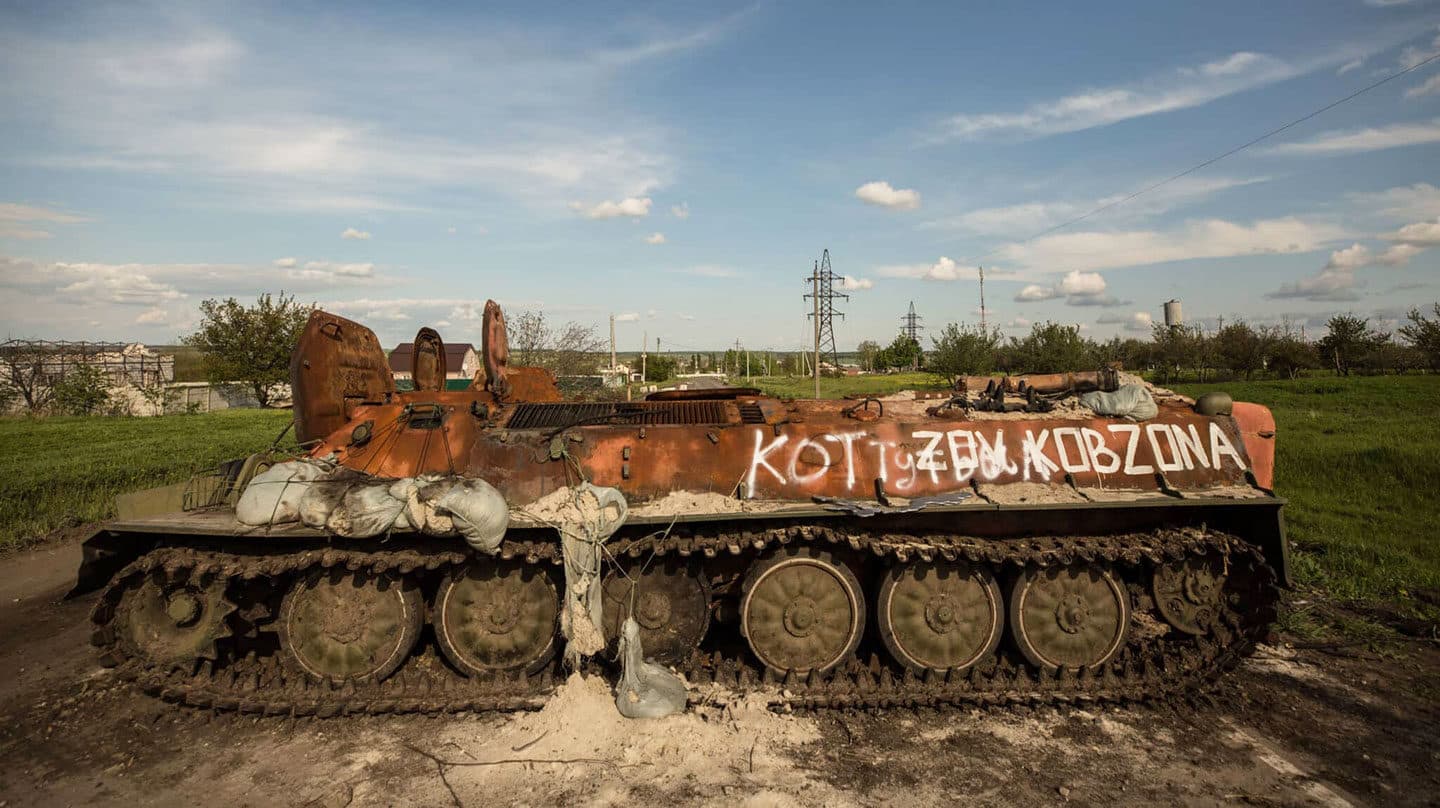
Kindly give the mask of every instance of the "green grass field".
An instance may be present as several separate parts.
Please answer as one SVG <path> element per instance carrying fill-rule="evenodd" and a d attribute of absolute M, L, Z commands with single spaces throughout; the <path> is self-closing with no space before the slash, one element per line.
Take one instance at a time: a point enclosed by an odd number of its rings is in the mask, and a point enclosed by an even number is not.
<path fill-rule="evenodd" d="M 181 481 L 195 471 L 267 448 L 290 420 L 290 411 L 230 410 L 204 415 L 177 415 L 154 418 L 100 417 L 0 418 L 0 551 L 21 546 L 67 524 L 101 520 L 113 515 L 113 498 L 119 493 Z"/>
<path fill-rule="evenodd" d="M 1308 379 L 1180 386 L 1189 395 L 1222 388 L 1239 399 L 1269 405 L 1278 419 L 1276 491 L 1290 500 L 1286 518 L 1296 550 L 1293 561 L 1301 587 L 1325 592 L 1331 601 L 1434 621 L 1440 617 L 1440 548 L 1435 527 L 1440 501 L 1440 376 L 1406 376 Z M 266 448 L 291 417 L 286 411 L 233 410 L 213 414 L 156 418 L 94 418 L 0 419 L 0 550 L 24 545 L 62 525 L 108 518 L 115 494 L 180 480 L 200 468 Z M 925 373 L 822 379 L 822 393 L 829 397 L 937 386 L 939 378 Z M 753 378 L 751 384 L 777 396 L 809 396 L 809 379 Z"/>
<path fill-rule="evenodd" d="M 1179 391 L 1192 395 L 1221 388 L 1238 399 L 1270 406 L 1277 421 L 1276 492 L 1290 501 L 1285 514 L 1294 549 L 1293 562 L 1300 585 L 1326 592 L 1329 598 L 1348 605 L 1379 609 L 1433 622 L 1440 618 L 1440 538 L 1435 530 L 1440 501 L 1440 376 L 1389 376 L 1179 385 Z"/>

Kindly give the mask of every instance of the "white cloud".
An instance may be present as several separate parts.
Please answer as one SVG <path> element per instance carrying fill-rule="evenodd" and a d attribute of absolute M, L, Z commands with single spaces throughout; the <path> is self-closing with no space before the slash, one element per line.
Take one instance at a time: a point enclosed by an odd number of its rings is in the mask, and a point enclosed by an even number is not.
<path fill-rule="evenodd" d="M 682 313 L 676 315 L 680 320 L 685 321 L 693 321 L 697 318 L 693 315 Z"/>
<path fill-rule="evenodd" d="M 655 309 L 651 308 L 646 311 L 646 319 L 651 320 L 656 320 L 659 316 L 659 311 Z"/>
<path fill-rule="evenodd" d="M 1140 333 L 1151 333 L 1153 324 L 1153 317 L 1149 312 L 1133 312 L 1129 315 L 1109 314 L 1103 315 L 1096 320 L 1097 324 L 1123 325 L 1125 331 Z"/>
<path fill-rule="evenodd" d="M 1044 136 L 1109 125 L 1129 119 L 1199 106 L 1234 93 L 1262 86 L 1301 74 L 1305 69 L 1264 54 L 1249 52 L 1238 52 L 1202 65 L 1177 69 L 1133 84 L 1092 88 L 1054 100 L 1033 104 L 1020 112 L 963 114 L 944 120 L 937 135 L 939 140 L 972 139 L 989 135 L 1016 134 L 1024 136 Z"/>
<path fill-rule="evenodd" d="M 640 315 L 635 312 L 626 312 L 614 316 L 615 322 L 638 322 L 640 319 Z"/>
<path fill-rule="evenodd" d="M 856 189 L 855 196 L 866 203 L 897 210 L 913 210 L 920 208 L 921 200 L 920 193 L 912 189 L 895 189 L 887 181 L 872 181 L 865 184 Z"/>
<path fill-rule="evenodd" d="M 1106 289 L 1106 283 L 1103 277 L 1097 273 L 1088 273 L 1075 270 L 1066 274 L 1062 279 L 1059 285 L 1059 290 L 1067 295 L 1093 296 L 1103 293 Z"/>
<path fill-rule="evenodd" d="M 646 243 L 653 245 L 660 245 L 666 243 L 666 238 L 663 233 L 655 232 L 645 238 Z"/>
<path fill-rule="evenodd" d="M 321 277 L 338 276 L 348 278 L 367 278 L 374 277 L 374 263 L 339 263 L 327 261 L 309 261 L 304 264 L 302 269 L 293 274 L 297 277 Z"/>
<path fill-rule="evenodd" d="M 463 302 L 453 307 L 448 316 L 450 320 L 458 320 L 464 322 L 480 322 L 483 318 L 483 304 L 477 304 L 473 302 Z"/>
<path fill-rule="evenodd" d="M 1055 226 L 1093 209 L 1122 201 L 1128 194 L 1116 195 L 1082 200 L 1038 201 L 973 210 L 958 216 L 926 222 L 920 226 L 924 229 L 960 230 L 976 234 L 1012 237 L 1025 237 Z M 1130 201 L 1123 207 L 1107 212 L 1107 221 L 1143 220 L 1202 200 L 1230 189 L 1266 182 L 1270 179 L 1262 176 L 1250 178 L 1220 177 L 1209 178 L 1187 177 L 1165 184 L 1141 198 Z M 1135 183 L 1141 186 L 1152 184 L 1154 179 Z"/>
<path fill-rule="evenodd" d="M 1405 70 L 1416 66 L 1440 52 L 1440 34 L 1437 34 L 1431 41 L 1428 46 L 1408 46 L 1402 50 L 1399 61 L 1400 67 Z"/>
<path fill-rule="evenodd" d="M 1440 217 L 1440 189 L 1427 183 L 1417 183 L 1410 186 L 1395 187 L 1378 192 L 1353 193 L 1346 196 L 1355 203 L 1356 208 L 1363 211 L 1376 211 L 1388 217 L 1405 220 L 1414 220 Z"/>
<path fill-rule="evenodd" d="M 413 208 L 439 191 L 456 209 L 497 194 L 543 211 L 570 199 L 639 198 L 668 183 L 675 171 L 666 132 L 620 92 L 631 72 L 653 67 L 655 61 L 710 44 L 745 16 L 744 12 L 684 29 L 629 19 L 588 23 L 521 23 L 492 16 L 463 27 L 392 27 L 351 15 L 321 55 L 313 47 L 313 31 L 280 6 L 256 8 L 247 23 L 216 34 L 217 22 L 152 4 L 128 11 L 124 31 L 113 27 L 110 12 L 92 5 L 76 10 L 61 33 L 46 33 L 38 26 L 11 26 L 0 44 L 0 109 L 6 110 L 7 128 L 19 125 L 38 135 L 5 155 L 8 162 L 83 170 L 172 175 L 232 206 L 351 211 Z M 454 104 L 461 96 L 485 98 L 482 106 Z M 583 42 L 575 47 L 555 48 L 555 41 Z"/>
<path fill-rule="evenodd" d="M 1425 96 L 1440 94 L 1440 74 L 1436 74 L 1431 76 L 1421 84 L 1407 89 L 1404 94 L 1405 98 L 1415 98 Z"/>
<path fill-rule="evenodd" d="M 840 286 L 843 290 L 849 291 L 858 290 L 867 290 L 873 288 L 874 282 L 869 279 L 850 276 L 843 276 Z"/>
<path fill-rule="evenodd" d="M 1404 244 L 1420 247 L 1427 247 L 1440 246 L 1440 217 L 1433 221 L 1419 222 L 1403 226 L 1398 231 L 1384 236 L 1384 238 Z"/>
<path fill-rule="evenodd" d="M 455 235 L 457 232 L 457 228 L 452 226 L 447 228 L 447 235 Z"/>
<path fill-rule="evenodd" d="M 1216 219 L 1192 221 L 1172 230 L 1105 231 L 1061 233 L 1002 247 L 996 252 L 1009 262 L 1028 269 L 1043 270 L 1059 265 L 1075 267 L 1077 271 L 1139 266 L 1191 259 L 1306 252 L 1316 249 L 1323 243 L 1345 237 L 1345 231 L 1335 225 L 1309 221 L 1294 216 L 1276 219 L 1258 220 L 1248 225 Z"/>
<path fill-rule="evenodd" d="M 1410 243 L 1397 244 L 1378 254 L 1374 253 L 1362 244 L 1354 243 L 1349 247 L 1333 252 L 1323 270 L 1350 271 L 1373 266 L 1405 266 L 1413 256 L 1423 251 L 1423 247 Z"/>
<path fill-rule="evenodd" d="M 670 209 L 672 216 L 681 219 L 688 219 L 690 213 L 688 203 L 682 202 L 680 204 L 672 206 Z"/>
<path fill-rule="evenodd" d="M 1440 119 L 1433 119 L 1427 122 L 1395 124 L 1356 130 L 1324 132 L 1308 140 L 1281 144 L 1270 148 L 1268 152 L 1274 154 L 1304 156 L 1356 153 L 1440 142 Z"/>
<path fill-rule="evenodd" d="M 153 306 L 158 303 L 178 300 L 187 296 L 171 284 L 156 281 L 135 265 L 113 266 L 94 264 L 76 264 L 60 263 L 53 266 L 62 274 L 80 275 L 80 278 L 56 289 L 57 293 L 79 298 L 84 301 Z"/>
<path fill-rule="evenodd" d="M 1078 306 L 1097 306 L 1104 307 L 1128 305 L 1129 301 L 1123 301 L 1111 295 L 1106 295 L 1107 285 L 1103 277 L 1098 273 L 1073 270 L 1064 275 L 1059 281 L 1049 287 L 1039 284 L 1027 284 L 1014 297 L 1015 302 L 1036 302 L 1064 298 L 1067 305 Z"/>
<path fill-rule="evenodd" d="M 653 201 L 647 197 L 642 198 L 628 197 L 617 202 L 608 200 L 603 201 L 588 207 L 580 203 L 571 203 L 570 208 L 586 218 L 594 220 L 624 217 L 638 218 L 648 216 Z"/>
<path fill-rule="evenodd" d="M 1354 301 L 1360 298 L 1354 290 L 1357 284 L 1354 273 L 1349 271 L 1328 269 L 1322 271 L 1316 276 L 1284 284 L 1276 291 L 1265 295 L 1269 299 L 1301 299 L 1319 302 Z"/>
<path fill-rule="evenodd" d="M 978 277 L 976 267 L 959 265 L 956 261 L 946 256 L 941 256 L 934 264 L 889 265 L 876 268 L 876 273 L 883 277 L 907 278 L 937 281 L 953 281 Z"/>
<path fill-rule="evenodd" d="M 1365 58 L 1357 58 L 1344 64 L 1337 70 L 1336 75 L 1343 75 L 1354 70 L 1358 69 L 1363 66 L 1365 62 Z"/>
<path fill-rule="evenodd" d="M 293 257 L 282 257 L 272 262 L 275 267 L 289 269 L 297 266 L 298 262 L 297 258 Z"/>
<path fill-rule="evenodd" d="M 0 203 L 0 238 L 8 238 L 22 240 L 44 239 L 52 237 L 53 233 L 40 227 L 41 224 L 70 224 L 87 222 L 91 219 L 77 215 L 34 206 L 12 203 Z"/>
<path fill-rule="evenodd" d="M 134 322 L 138 324 L 165 324 L 168 320 L 168 314 L 163 308 L 152 308 L 145 311 L 140 314 L 135 318 Z"/>
<path fill-rule="evenodd" d="M 368 240 L 372 238 L 372 234 L 368 231 L 364 231 L 351 227 L 347 227 L 341 234 L 341 239 L 352 240 Z"/>
<path fill-rule="evenodd" d="M 1013 299 L 1018 302 L 1036 302 L 1059 298 L 1063 295 L 1054 287 L 1037 284 L 1026 284 Z"/>

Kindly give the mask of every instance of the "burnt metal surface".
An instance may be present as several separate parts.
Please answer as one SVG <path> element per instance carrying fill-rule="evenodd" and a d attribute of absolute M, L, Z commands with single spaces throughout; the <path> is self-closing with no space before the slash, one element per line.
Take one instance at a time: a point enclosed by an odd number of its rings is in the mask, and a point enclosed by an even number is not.
<path fill-rule="evenodd" d="M 327 312 L 317 310 L 312 312 L 291 359 L 291 373 L 296 439 L 303 442 L 326 437 L 345 426 L 350 419 L 352 409 L 359 404 L 384 402 L 397 389 L 385 355 L 374 332 L 360 324 Z"/>
<path fill-rule="evenodd" d="M 725 424 L 734 420 L 722 401 L 645 401 L 641 402 L 533 403 L 516 404 L 506 425 L 507 429 L 518 430 L 551 429 L 586 425 L 634 425 Z"/>
<path fill-rule="evenodd" d="M 419 330 L 413 342 L 412 378 L 415 391 L 437 391 L 444 390 L 448 371 L 445 346 L 438 333 L 431 328 L 425 327 Z"/>

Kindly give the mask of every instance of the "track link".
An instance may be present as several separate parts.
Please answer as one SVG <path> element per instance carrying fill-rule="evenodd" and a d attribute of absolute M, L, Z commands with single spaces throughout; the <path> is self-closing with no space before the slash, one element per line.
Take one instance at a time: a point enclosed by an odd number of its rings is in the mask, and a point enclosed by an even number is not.
<path fill-rule="evenodd" d="M 613 557 L 757 555 L 788 544 L 806 544 L 872 555 L 881 561 L 940 560 L 986 564 L 999 575 L 1025 568 L 1091 562 L 1132 570 L 1218 552 L 1228 569 L 1225 597 L 1211 633 L 1196 638 L 1172 632 L 1158 637 L 1134 636 L 1114 659 L 1099 667 L 1046 673 L 1005 652 L 962 673 L 915 675 L 873 655 L 867 660 L 853 659 L 826 675 L 776 677 L 746 655 L 695 654 L 682 670 L 701 700 L 719 692 L 769 688 L 773 702 L 801 708 L 880 708 L 901 706 L 1120 703 L 1179 697 L 1199 691 L 1241 660 L 1270 628 L 1278 595 L 1273 572 L 1256 546 L 1227 534 L 1191 528 L 1114 535 L 1049 537 L 996 540 L 953 535 L 917 536 L 804 524 L 740 531 L 718 529 L 612 540 L 606 547 Z M 563 672 L 556 663 L 536 674 L 467 678 L 453 671 L 431 647 L 414 655 L 396 674 L 380 682 L 319 683 L 284 667 L 278 656 L 236 650 L 217 661 L 162 668 L 129 656 L 118 641 L 114 618 L 125 586 L 159 568 L 172 576 L 216 577 L 238 582 L 283 578 L 317 569 L 338 568 L 423 577 L 478 560 L 473 554 L 455 551 L 314 549 L 298 552 L 230 552 L 177 546 L 156 548 L 117 573 L 92 611 L 93 643 L 100 649 L 101 661 L 154 696 L 200 708 L 288 716 L 535 709 L 542 706 Z M 558 543 L 507 540 L 498 557 L 539 565 L 560 564 Z"/>

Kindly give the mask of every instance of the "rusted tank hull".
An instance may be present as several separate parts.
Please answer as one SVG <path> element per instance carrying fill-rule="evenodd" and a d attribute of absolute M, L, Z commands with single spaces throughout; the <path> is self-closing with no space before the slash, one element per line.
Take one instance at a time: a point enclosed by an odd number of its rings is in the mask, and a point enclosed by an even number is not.
<path fill-rule="evenodd" d="M 558 660 L 560 613 L 574 626 L 573 597 L 602 582 L 605 637 L 632 618 L 651 652 L 695 681 L 746 690 L 765 680 L 786 682 L 781 701 L 798 706 L 866 707 L 1162 698 L 1218 676 L 1269 629 L 1278 585 L 1289 581 L 1281 500 L 1272 494 L 1275 424 L 1263 406 L 1236 403 L 1229 415 L 1202 415 L 1181 399 L 1160 400 L 1158 416 L 1138 423 L 1067 405 L 1042 414 L 1015 411 L 1004 395 L 1028 391 L 1055 401 L 1078 389 L 1113 386 L 1115 373 L 1038 375 L 992 385 L 985 413 L 920 396 L 844 401 L 781 400 L 746 389 L 663 395 L 639 402 L 563 402 L 547 370 L 509 366 L 503 315 L 490 303 L 483 324 L 484 369 L 463 392 L 442 390 L 443 361 L 426 365 L 414 391 L 396 391 L 372 332 L 319 311 L 295 354 L 296 426 L 310 460 L 273 469 L 289 487 L 300 472 L 325 481 L 318 502 L 372 493 L 395 512 L 370 533 L 351 534 L 328 518 L 241 526 L 221 483 L 208 508 L 115 521 L 87 541 L 78 589 L 103 588 L 93 619 L 103 659 L 159 694 L 197 706 L 295 715 L 536 707 L 564 668 Z M 499 500 L 498 544 L 478 545 L 432 527 L 432 519 L 461 517 L 418 492 L 473 490 Z M 630 516 L 601 543 L 580 499 L 596 490 L 624 498 Z M 417 337 L 416 355 L 442 357 L 440 336 L 425 328 Z M 567 579 L 587 557 L 600 560 L 580 585 Z M 222 478 L 239 490 L 249 471 Z"/>

